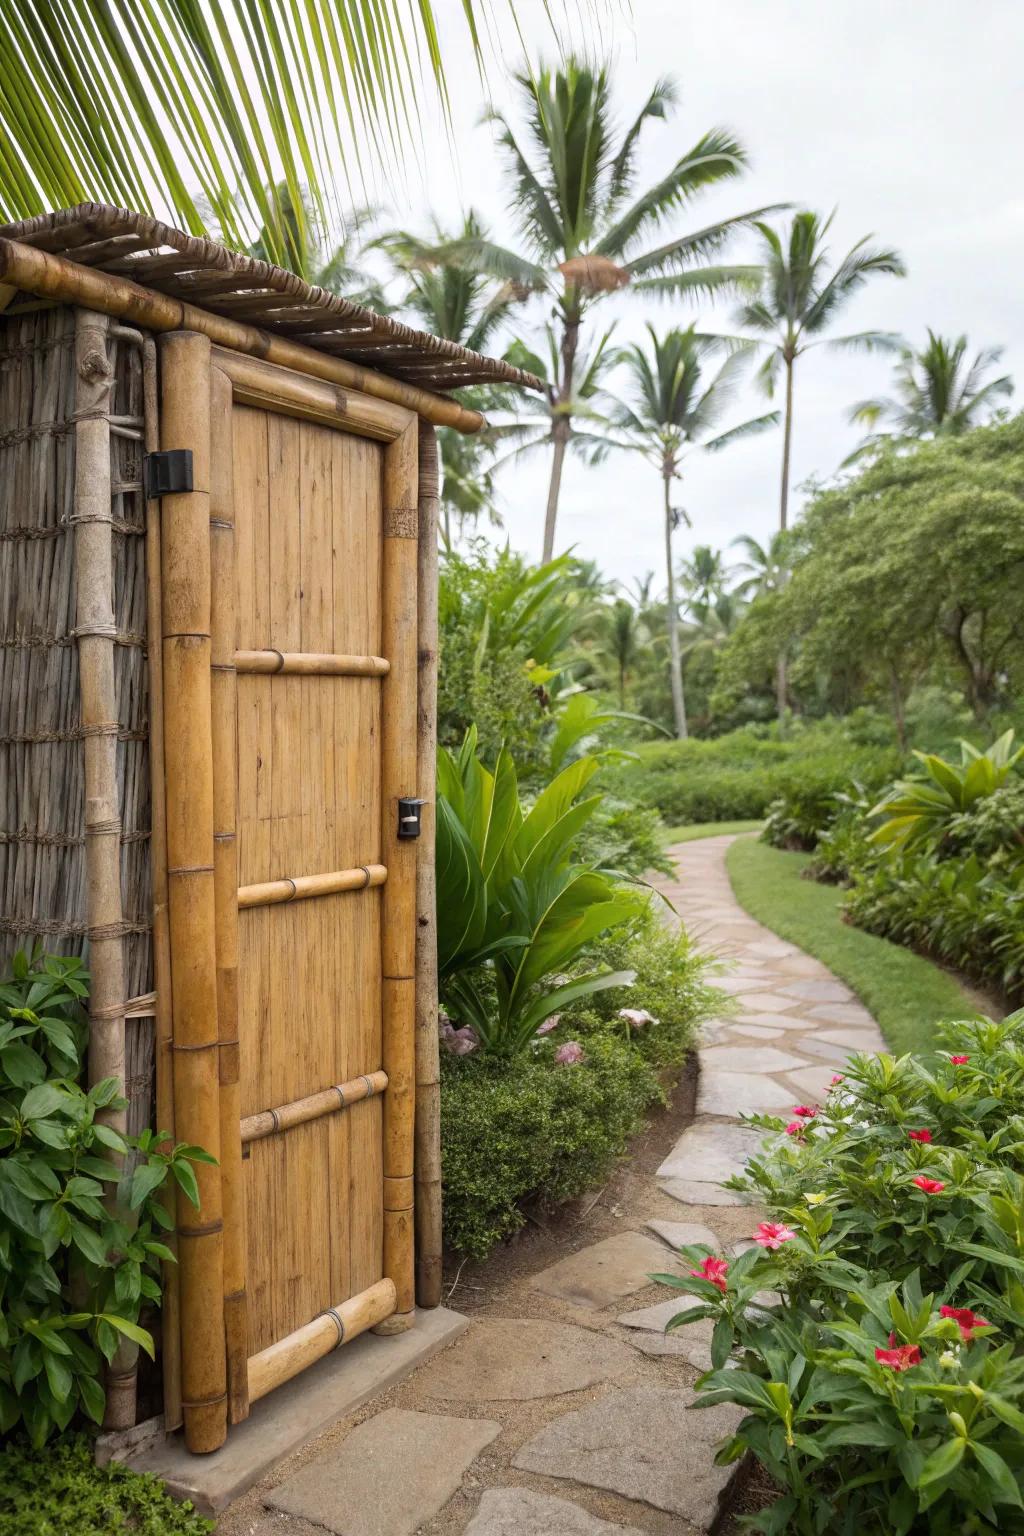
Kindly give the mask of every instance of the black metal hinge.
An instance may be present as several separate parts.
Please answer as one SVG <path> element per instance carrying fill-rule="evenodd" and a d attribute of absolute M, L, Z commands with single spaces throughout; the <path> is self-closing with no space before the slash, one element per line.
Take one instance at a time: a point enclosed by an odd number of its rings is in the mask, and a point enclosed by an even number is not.
<path fill-rule="evenodd" d="M 193 455 L 190 449 L 173 449 L 145 454 L 143 462 L 145 495 L 149 500 L 168 495 L 193 491 Z"/>

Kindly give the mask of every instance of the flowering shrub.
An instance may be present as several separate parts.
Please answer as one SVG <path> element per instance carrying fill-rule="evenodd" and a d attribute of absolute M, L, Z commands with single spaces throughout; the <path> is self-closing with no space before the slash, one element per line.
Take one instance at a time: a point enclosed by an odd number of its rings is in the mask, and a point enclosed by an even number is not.
<path fill-rule="evenodd" d="M 770 1208 L 745 1252 L 728 1258 L 698 1247 L 684 1249 L 688 1274 L 658 1277 L 697 1298 L 669 1327 L 713 1318 L 712 1371 L 701 1379 L 698 1407 L 729 1401 L 746 1410 L 736 1434 L 718 1455 L 723 1463 L 753 1451 L 783 1491 L 777 1502 L 750 1523 L 770 1535 L 873 1532 L 894 1536 L 1024 1530 L 1024 1010 L 999 1023 L 983 1020 L 950 1026 L 938 1060 L 855 1057 L 833 1083 L 823 1106 L 797 1106 L 789 1137 L 783 1119 L 752 1117 L 772 1138 L 732 1184 Z"/>

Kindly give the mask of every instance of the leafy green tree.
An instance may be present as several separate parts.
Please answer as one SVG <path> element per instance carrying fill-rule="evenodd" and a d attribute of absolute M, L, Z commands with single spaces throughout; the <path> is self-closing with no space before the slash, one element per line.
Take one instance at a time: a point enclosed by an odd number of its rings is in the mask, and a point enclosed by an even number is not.
<path fill-rule="evenodd" d="M 331 0 L 325 4 L 296 4 L 291 0 L 219 0 L 212 6 L 189 3 L 138 4 L 136 0 L 4 0 L 0 16 L 0 221 L 14 220 L 93 199 L 137 209 L 170 210 L 188 232 L 206 234 L 205 206 L 231 245 L 245 250 L 262 226 L 271 258 L 291 267 L 301 260 L 303 244 L 287 214 L 305 218 L 302 189 L 310 188 L 318 221 L 325 229 L 337 223 L 336 189 L 341 166 L 358 185 L 367 160 L 396 159 L 411 135 L 424 82 L 429 82 L 447 112 L 445 57 L 433 0 L 407 7 L 398 0 Z M 457 10 L 481 63 L 481 23 L 497 21 L 489 0 L 463 0 Z M 518 33 L 515 0 L 505 0 L 500 16 Z"/>
<path fill-rule="evenodd" d="M 764 544 L 747 535 L 742 535 L 733 540 L 733 545 L 741 550 L 746 557 L 734 568 L 741 578 L 735 589 L 741 596 L 750 600 L 782 589 L 789 578 L 791 534 L 779 530 Z"/>
<path fill-rule="evenodd" d="M 898 339 L 889 333 L 866 331 L 839 337 L 825 337 L 841 309 L 874 274 L 905 275 L 905 266 L 897 251 L 870 246 L 865 236 L 832 268 L 825 240 L 835 214 L 826 219 L 808 210 L 794 214 L 787 233 L 780 234 L 764 222 L 756 223 L 762 242 L 763 275 L 760 295 L 744 303 L 738 314 L 738 323 L 768 340 L 769 351 L 759 375 L 769 396 L 773 395 L 781 368 L 785 374 L 785 405 L 780 500 L 780 529 L 787 528 L 793 417 L 793 378 L 796 359 L 814 346 L 825 344 L 833 349 L 870 349 L 894 346 Z"/>
<path fill-rule="evenodd" d="M 873 428 L 884 422 L 891 430 L 871 433 L 851 459 L 888 441 L 900 447 L 925 437 L 962 435 L 981 423 L 981 419 L 997 408 L 997 403 L 1013 395 L 1013 378 L 1007 374 L 984 380 L 1002 358 L 1002 347 L 983 348 L 969 359 L 967 337 L 946 338 L 929 329 L 927 343 L 918 351 L 906 346 L 901 352 L 894 374 L 894 395 L 862 401 L 851 409 L 850 420 Z"/>
<path fill-rule="evenodd" d="M 672 505 L 672 483 L 681 478 L 684 455 L 696 446 L 714 452 L 741 438 L 778 424 L 777 411 L 754 418 L 723 432 L 717 430 L 730 404 L 748 348 L 734 348 L 716 368 L 710 371 L 708 365 L 728 344 L 723 338 L 675 328 L 661 335 L 649 326 L 649 348 L 633 345 L 622 354 L 630 398 L 619 403 L 616 418 L 625 435 L 623 445 L 640 452 L 656 467 L 662 479 L 670 677 L 676 733 L 681 740 L 688 734 L 678 625 L 679 617 L 672 539 L 680 520 L 689 524 L 688 514 Z"/>
<path fill-rule="evenodd" d="M 558 70 L 545 69 L 516 77 L 529 148 L 524 148 L 511 123 L 498 112 L 489 113 L 507 162 L 513 209 L 524 245 L 516 250 L 483 238 L 455 241 L 437 252 L 442 259 L 492 274 L 541 295 L 554 312 L 556 365 L 547 371 L 552 419 L 552 464 L 545 519 L 544 560 L 553 554 L 562 473 L 578 405 L 585 397 L 579 359 L 583 322 L 592 306 L 623 288 L 681 298 L 733 291 L 756 280 L 756 269 L 715 263 L 734 230 L 771 210 L 764 208 L 715 222 L 682 235 L 659 239 L 669 221 L 704 190 L 744 173 L 747 157 L 744 147 L 726 129 L 712 128 L 661 177 L 641 191 L 637 160 L 649 124 L 666 119 L 677 100 L 672 82 L 659 80 L 623 135 L 614 133 L 609 69 L 570 56 Z"/>

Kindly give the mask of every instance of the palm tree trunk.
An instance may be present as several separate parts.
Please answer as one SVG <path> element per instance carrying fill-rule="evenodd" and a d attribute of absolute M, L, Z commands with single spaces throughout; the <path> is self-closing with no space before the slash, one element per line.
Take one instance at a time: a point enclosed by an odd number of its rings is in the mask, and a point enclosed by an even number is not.
<path fill-rule="evenodd" d="M 571 415 L 560 415 L 555 418 L 552 428 L 554 448 L 545 519 L 543 558 L 545 563 L 553 558 L 557 515 L 564 459 L 572 433 Z M 575 362 L 580 324 L 578 316 L 564 319 L 561 346 L 562 374 L 553 403 L 556 407 L 565 405 L 572 400 Z"/>
<path fill-rule="evenodd" d="M 788 525 L 788 508 L 792 429 L 793 399 L 793 358 L 785 357 L 786 375 L 786 390 L 780 506 L 780 530 L 785 531 Z"/>
<path fill-rule="evenodd" d="M 781 652 L 778 657 L 776 663 L 776 699 L 777 713 L 780 726 L 780 735 L 784 733 L 788 707 L 787 659 L 785 652 Z"/>
<path fill-rule="evenodd" d="M 664 526 L 667 584 L 667 620 L 670 660 L 670 677 L 676 734 L 678 739 L 687 739 L 688 733 L 678 629 L 672 549 L 672 539 L 673 525 L 671 503 L 671 471 L 666 468 L 663 472 L 664 502 Z"/>

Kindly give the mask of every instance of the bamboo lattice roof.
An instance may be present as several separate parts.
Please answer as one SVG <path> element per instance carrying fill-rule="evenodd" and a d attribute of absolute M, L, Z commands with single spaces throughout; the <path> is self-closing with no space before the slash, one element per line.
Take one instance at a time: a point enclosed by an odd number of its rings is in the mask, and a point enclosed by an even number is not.
<path fill-rule="evenodd" d="M 95 203 L 85 203 L 0 227 L 0 235 L 104 272 L 114 274 L 216 313 L 432 391 L 446 391 L 472 385 L 501 384 L 540 389 L 540 381 L 521 369 L 409 326 L 309 284 L 292 273 L 264 261 L 234 252 L 209 239 L 191 236 L 146 215 Z"/>

